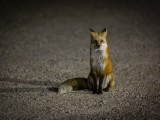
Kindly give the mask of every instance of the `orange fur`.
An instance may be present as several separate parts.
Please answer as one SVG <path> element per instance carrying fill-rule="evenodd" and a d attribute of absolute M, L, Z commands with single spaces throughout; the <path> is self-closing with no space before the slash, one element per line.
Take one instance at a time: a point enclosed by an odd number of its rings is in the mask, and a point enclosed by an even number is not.
<path fill-rule="evenodd" d="M 106 48 L 106 56 L 108 57 L 104 57 L 104 66 L 105 64 L 104 70 L 104 74 L 107 75 L 111 73 L 112 71 L 112 64 L 111 59 L 109 55 L 109 50 L 110 49 Z"/>

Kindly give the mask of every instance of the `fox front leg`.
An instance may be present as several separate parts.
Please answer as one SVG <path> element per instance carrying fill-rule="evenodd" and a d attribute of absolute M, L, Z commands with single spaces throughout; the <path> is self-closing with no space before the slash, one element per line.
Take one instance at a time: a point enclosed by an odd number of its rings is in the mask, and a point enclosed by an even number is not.
<path fill-rule="evenodd" d="M 93 80 L 93 84 L 92 91 L 93 89 L 93 94 L 96 94 L 97 92 L 97 87 L 98 89 L 97 84 L 97 79 L 95 75 L 93 73 L 92 75 Z"/>
<path fill-rule="evenodd" d="M 98 93 L 98 94 L 102 94 L 102 86 L 104 77 L 102 75 L 101 77 L 100 75 L 99 80 Z"/>

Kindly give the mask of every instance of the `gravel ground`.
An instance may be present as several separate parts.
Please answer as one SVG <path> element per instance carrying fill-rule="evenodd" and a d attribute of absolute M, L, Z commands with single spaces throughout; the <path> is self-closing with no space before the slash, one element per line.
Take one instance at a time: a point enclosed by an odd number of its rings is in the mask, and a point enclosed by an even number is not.
<path fill-rule="evenodd" d="M 144 2 L 142 1 L 137 2 L 127 1 L 120 2 L 102 1 L 88 1 L 68 1 L 64 2 L 60 1 L 45 2 L 17 1 L 0 1 L 0 120 L 24 119 L 31 120 L 68 119 L 72 120 L 79 119 L 106 119 L 111 120 L 115 119 L 138 120 L 156 120 L 160 119 L 160 19 L 159 15 L 160 7 L 157 1 Z M 90 69 L 89 62 L 89 46 L 90 42 L 89 29 L 91 27 L 98 32 L 107 26 L 108 32 L 109 46 L 113 64 L 113 68 L 116 78 L 116 84 L 115 89 L 111 92 L 104 93 L 101 95 L 93 95 L 92 92 L 87 90 L 77 91 L 61 95 L 56 92 L 58 85 L 67 79 L 75 77 L 87 77 Z"/>

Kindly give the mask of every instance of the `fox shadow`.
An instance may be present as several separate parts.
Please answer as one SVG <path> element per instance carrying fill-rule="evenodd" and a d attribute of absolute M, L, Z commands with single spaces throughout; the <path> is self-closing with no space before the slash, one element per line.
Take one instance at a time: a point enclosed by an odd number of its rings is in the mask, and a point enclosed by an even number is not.
<path fill-rule="evenodd" d="M 13 88 L 8 88 L 10 87 L 4 88 L 0 88 L 0 92 L 45 92 L 49 91 L 52 92 L 56 92 L 56 94 L 58 90 L 58 86 L 61 84 L 59 83 L 48 81 L 37 81 L 39 80 L 35 81 L 37 80 L 32 81 L 22 80 L 14 78 L 0 78 L 0 82 L 3 82 L 5 86 L 6 83 L 13 83 L 15 84 Z M 32 85 L 32 87 L 15 87 L 19 84 L 23 84 Z M 4 85 L 3 87 L 5 87 Z"/>

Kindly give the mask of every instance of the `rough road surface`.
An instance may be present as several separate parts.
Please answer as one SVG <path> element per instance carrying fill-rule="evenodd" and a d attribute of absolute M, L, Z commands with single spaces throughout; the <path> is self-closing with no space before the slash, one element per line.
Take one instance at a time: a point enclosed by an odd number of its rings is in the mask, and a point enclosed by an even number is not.
<path fill-rule="evenodd" d="M 103 119 L 114 120 L 112 119 L 140 120 L 144 119 L 151 120 L 156 120 L 160 119 L 160 19 L 159 15 L 160 7 L 158 3 L 153 1 L 149 2 L 123 2 L 91 1 L 64 1 L 40 2 L 22 1 L 0 1 L 0 119 L 3 120 L 21 120 L 25 119 L 30 120 L 46 120 L 53 119 L 64 120 L 68 119 L 72 120 L 81 119 Z M 56 93 L 56 88 L 59 84 L 67 79 L 75 77 L 87 77 L 90 69 L 89 62 L 89 46 L 90 42 L 89 29 L 91 27 L 98 32 L 107 26 L 110 52 L 112 59 L 114 72 L 116 77 L 116 87 L 112 92 L 104 93 L 101 95 L 93 95 L 91 91 L 86 90 L 69 93 L 62 95 Z"/>

